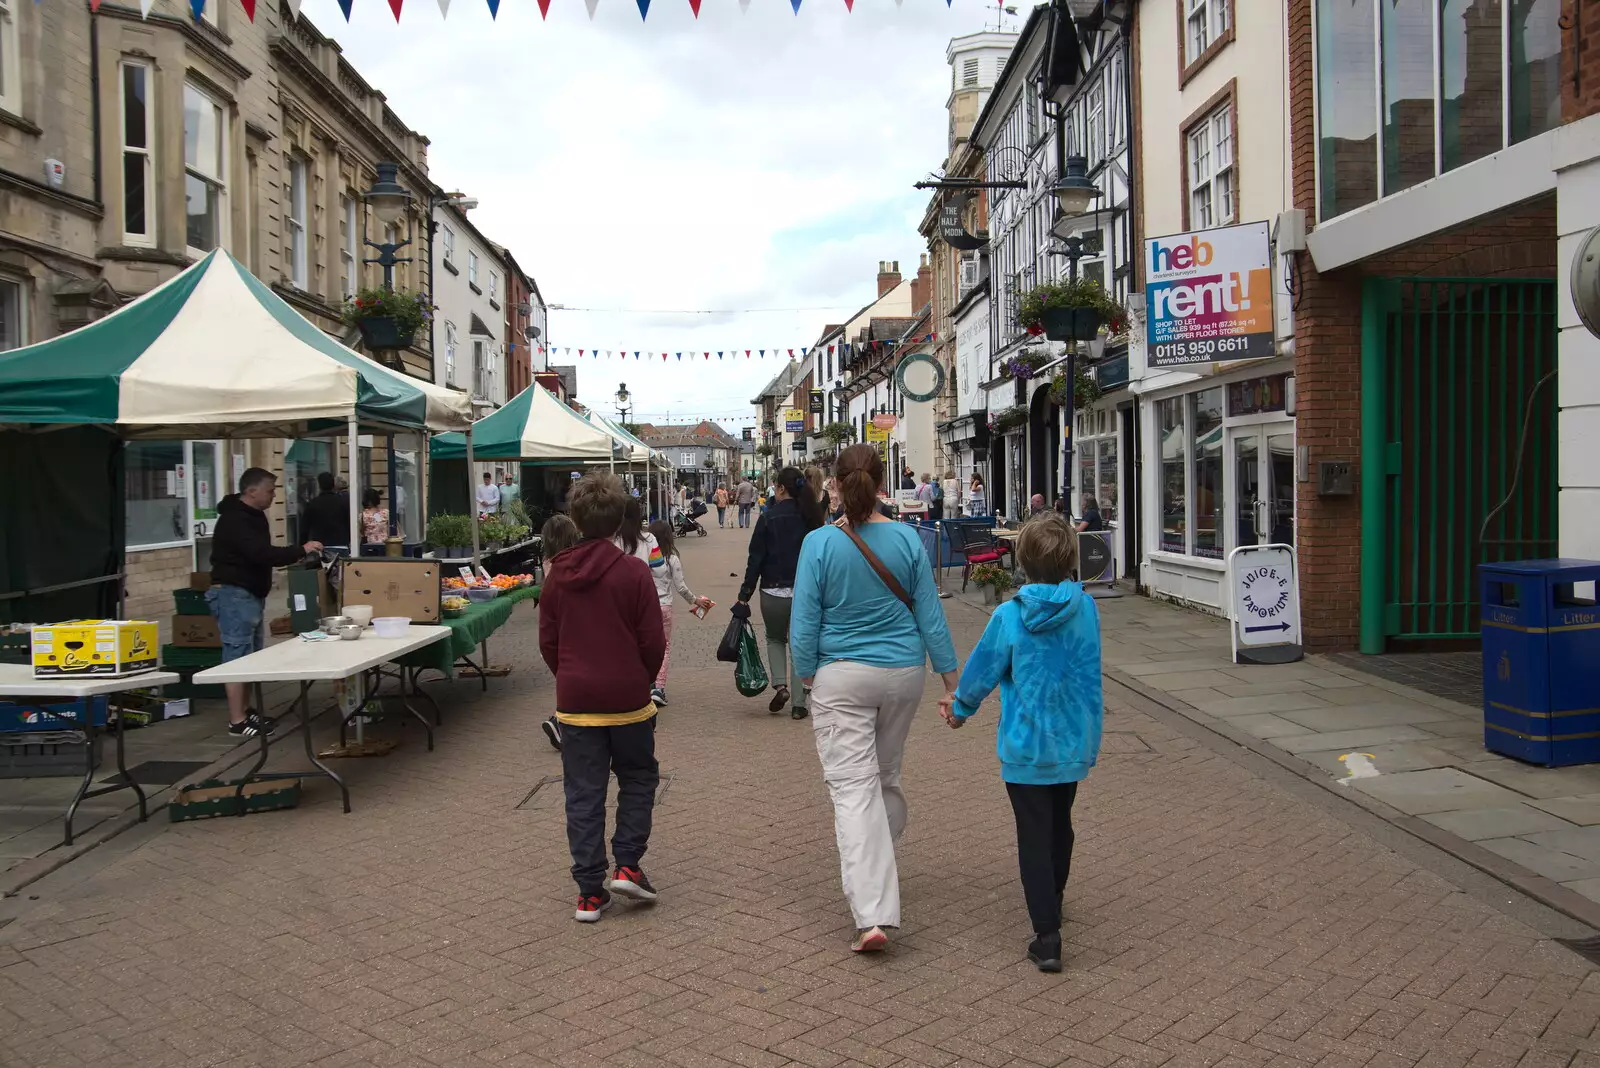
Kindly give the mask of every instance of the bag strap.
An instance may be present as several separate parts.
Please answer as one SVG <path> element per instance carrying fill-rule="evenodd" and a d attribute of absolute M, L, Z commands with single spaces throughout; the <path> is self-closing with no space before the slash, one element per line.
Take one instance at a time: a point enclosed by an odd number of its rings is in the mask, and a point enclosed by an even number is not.
<path fill-rule="evenodd" d="M 914 612 L 914 603 L 913 599 L 886 566 L 868 546 L 846 518 L 842 518 L 836 524 L 851 540 L 869 565 L 892 594 Z"/>

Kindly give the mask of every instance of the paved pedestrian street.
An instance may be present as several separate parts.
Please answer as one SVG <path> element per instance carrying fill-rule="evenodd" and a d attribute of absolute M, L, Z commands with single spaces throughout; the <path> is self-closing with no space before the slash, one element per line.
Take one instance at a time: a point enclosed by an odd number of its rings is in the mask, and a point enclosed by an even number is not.
<path fill-rule="evenodd" d="M 515 670 L 482 693 L 474 681 L 437 685 L 446 719 L 430 754 L 413 728 L 387 758 L 345 761 L 355 808 L 345 816 L 329 783 L 310 781 L 299 809 L 238 819 L 140 826 L 66 865 L 0 905 L 0 1065 L 22 1066 L 572 1066 L 1112 1066 L 1600 1066 L 1600 975 L 1558 939 L 1590 933 L 1323 789 L 1111 680 L 1102 761 L 1080 794 L 1078 848 L 1067 896 L 1066 973 L 1040 975 L 1022 957 L 1029 934 L 1016 867 L 1011 818 L 993 752 L 996 705 L 959 733 L 938 721 L 933 680 L 904 765 L 913 819 L 900 851 L 906 923 L 884 956 L 852 957 L 827 801 L 808 727 L 735 694 L 730 668 L 711 659 L 742 569 L 743 535 L 715 529 L 682 545 L 689 584 L 720 602 L 707 622 L 679 613 L 670 697 L 657 733 L 664 779 L 647 871 L 664 896 L 655 908 L 617 906 L 594 926 L 573 923 L 556 755 L 536 727 L 550 706 L 552 682 L 536 655 L 537 610 L 523 606 L 495 650 Z M 944 603 L 963 652 L 977 640 L 986 615 L 956 598 Z"/>

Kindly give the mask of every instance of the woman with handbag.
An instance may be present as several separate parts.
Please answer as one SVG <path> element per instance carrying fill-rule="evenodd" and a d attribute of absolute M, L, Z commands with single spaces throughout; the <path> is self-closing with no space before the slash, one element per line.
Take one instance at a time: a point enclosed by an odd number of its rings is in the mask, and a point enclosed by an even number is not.
<path fill-rule="evenodd" d="M 843 887 L 859 931 L 851 949 L 857 952 L 878 951 L 888 945 L 885 930 L 900 925 L 900 901 L 894 848 L 907 822 L 907 805 L 901 786 L 901 762 L 912 719 L 922 701 L 928 660 L 943 678 L 946 694 L 955 690 L 958 664 L 929 563 L 916 528 L 881 516 L 877 497 L 885 475 L 882 459 L 872 445 L 856 445 L 842 451 L 836 468 L 844 518 L 805 537 L 796 574 L 789 633 L 791 657 L 802 682 L 811 688 L 812 729 L 834 809 Z"/>
<path fill-rule="evenodd" d="M 758 587 L 774 693 L 768 709 L 773 715 L 788 710 L 792 719 L 805 719 L 808 713 L 799 671 L 786 672 L 786 651 L 789 638 L 794 579 L 804 537 L 824 524 L 823 511 L 814 486 L 798 468 L 785 467 L 776 475 L 774 500 L 757 520 L 749 542 L 747 569 L 737 602 L 747 606 Z"/>

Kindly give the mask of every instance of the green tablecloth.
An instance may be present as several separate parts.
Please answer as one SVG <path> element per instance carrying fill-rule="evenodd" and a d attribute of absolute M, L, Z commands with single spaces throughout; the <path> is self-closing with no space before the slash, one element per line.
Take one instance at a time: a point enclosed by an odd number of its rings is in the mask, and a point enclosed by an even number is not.
<path fill-rule="evenodd" d="M 491 601 L 470 605 L 460 617 L 440 621 L 452 631 L 448 639 L 430 644 L 399 659 L 397 663 L 406 667 L 436 670 L 448 677 L 454 677 L 456 661 L 461 657 L 473 653 L 479 645 L 503 625 L 510 616 L 515 605 L 525 600 L 538 598 L 540 587 L 526 587 L 502 594 Z"/>

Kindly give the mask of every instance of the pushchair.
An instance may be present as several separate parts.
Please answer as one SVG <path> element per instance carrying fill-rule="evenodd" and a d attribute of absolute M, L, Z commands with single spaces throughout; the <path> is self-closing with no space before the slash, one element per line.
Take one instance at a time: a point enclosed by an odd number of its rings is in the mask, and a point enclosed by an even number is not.
<path fill-rule="evenodd" d="M 698 517 L 707 514 L 708 508 L 703 500 L 697 498 L 690 501 L 688 513 L 674 507 L 672 515 L 672 522 L 674 533 L 679 538 L 693 533 L 703 537 L 709 533 L 698 521 Z"/>

